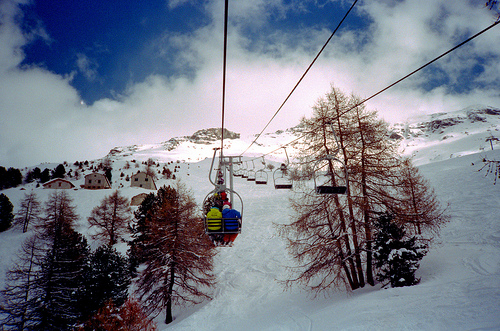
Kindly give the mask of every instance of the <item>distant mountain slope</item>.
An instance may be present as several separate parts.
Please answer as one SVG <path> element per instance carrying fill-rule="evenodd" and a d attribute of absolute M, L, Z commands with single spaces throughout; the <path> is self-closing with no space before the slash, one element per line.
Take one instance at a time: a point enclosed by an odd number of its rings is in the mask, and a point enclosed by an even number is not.
<path fill-rule="evenodd" d="M 392 128 L 393 132 L 400 138 L 402 150 L 404 154 L 413 156 L 414 163 L 418 165 L 479 152 L 492 149 L 490 143 L 491 137 L 500 139 L 500 109 L 492 107 L 474 106 L 462 110 L 444 113 L 437 113 L 416 118 L 405 123 L 395 124 Z M 499 142 L 493 139 L 492 144 L 500 147 Z"/>

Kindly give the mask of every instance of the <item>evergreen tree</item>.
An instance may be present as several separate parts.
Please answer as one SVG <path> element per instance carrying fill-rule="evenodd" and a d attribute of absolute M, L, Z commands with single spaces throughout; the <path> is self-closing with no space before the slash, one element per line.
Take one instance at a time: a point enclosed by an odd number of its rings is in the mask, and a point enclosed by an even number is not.
<path fill-rule="evenodd" d="M 16 224 L 23 229 L 23 233 L 26 233 L 28 230 L 29 224 L 34 222 L 37 223 L 40 217 L 41 210 L 41 206 L 36 194 L 33 190 L 29 193 L 25 193 L 24 197 L 21 201 L 19 209 L 16 214 L 16 218 L 15 220 Z"/>
<path fill-rule="evenodd" d="M 81 298 L 79 301 L 79 305 L 83 320 L 87 319 L 94 314 L 108 302 L 111 300 L 118 308 L 126 301 L 128 294 L 128 290 L 131 280 L 131 275 L 128 264 L 128 260 L 111 247 L 106 245 L 100 247 L 90 255 L 89 262 L 84 273 L 84 288 L 81 292 Z"/>
<path fill-rule="evenodd" d="M 66 172 L 65 168 L 63 164 L 59 164 L 53 171 L 52 173 L 52 177 L 53 179 L 58 178 L 64 178 L 66 173 Z"/>
<path fill-rule="evenodd" d="M 373 246 L 375 261 L 375 265 L 378 270 L 377 279 L 383 283 L 390 283 L 391 287 L 411 286 L 417 284 L 420 280 L 415 278 L 415 273 L 419 266 L 419 262 L 427 253 L 425 244 L 418 243 L 416 237 L 407 237 L 403 227 L 395 222 L 392 215 L 386 214 L 379 217 L 375 224 L 376 232 Z"/>
<path fill-rule="evenodd" d="M 79 309 L 80 294 L 84 283 L 84 272 L 89 252 L 88 246 L 85 238 L 73 229 L 73 224 L 78 218 L 71 200 L 65 191 L 57 191 L 50 196 L 45 209 L 45 216 L 44 221 L 37 229 L 39 237 L 46 242 L 46 252 L 41 265 L 41 271 L 37 283 L 42 293 L 40 297 L 40 306 L 36 313 L 40 322 L 37 327 L 42 330 L 69 330 L 81 318 L 82 313 Z"/>
<path fill-rule="evenodd" d="M 46 168 L 41 172 L 40 177 L 40 182 L 43 183 L 44 183 L 50 180 L 51 179 L 50 170 Z"/>
<path fill-rule="evenodd" d="M 13 210 L 13 206 L 9 199 L 4 193 L 0 194 L 0 232 L 2 232 L 10 228 L 12 224 L 13 218 L 14 220 Z"/>
<path fill-rule="evenodd" d="M 155 198 L 150 211 L 143 209 L 138 216 L 145 215 L 144 222 L 146 236 L 144 237 L 142 257 L 145 261 L 145 267 L 138 280 L 138 293 L 145 306 L 147 313 L 152 314 L 165 309 L 167 324 L 173 321 L 172 310 L 173 304 L 195 303 L 211 297 L 204 291 L 213 285 L 215 278 L 213 274 L 213 265 L 214 249 L 212 243 L 205 234 L 203 225 L 200 221 L 200 216 L 193 198 L 183 185 L 178 183 L 177 188 L 162 187 Z M 145 200 L 147 205 L 152 201 Z"/>
<path fill-rule="evenodd" d="M 121 195 L 117 189 L 111 195 L 104 198 L 99 206 L 95 207 L 92 211 L 88 221 L 91 227 L 95 227 L 97 232 L 96 234 L 92 236 L 95 239 L 104 240 L 106 244 L 111 246 L 117 243 L 118 239 L 124 234 L 127 229 L 128 222 L 130 219 L 131 208 L 130 210 L 128 199 Z"/>
<path fill-rule="evenodd" d="M 5 168 L 0 166 L 0 190 L 16 187 L 21 184 L 22 184 L 23 178 L 22 174 L 19 169 L 13 168 L 12 167 L 8 169 Z"/>

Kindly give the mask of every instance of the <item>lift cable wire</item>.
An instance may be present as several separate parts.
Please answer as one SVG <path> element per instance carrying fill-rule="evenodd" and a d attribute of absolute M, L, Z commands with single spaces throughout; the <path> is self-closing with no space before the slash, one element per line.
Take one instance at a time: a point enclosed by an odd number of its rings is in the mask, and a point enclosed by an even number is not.
<path fill-rule="evenodd" d="M 294 92 L 305 76 L 314 64 L 328 44 L 342 24 L 348 15 L 354 7 L 358 0 L 355 0 L 343 18 L 330 36 L 325 43 L 311 63 L 286 98 L 272 117 L 248 147 L 245 151 L 240 154 L 241 156 L 250 149 L 253 144 L 255 144 L 262 134 L 267 128 L 281 110 L 285 104 Z"/>
<path fill-rule="evenodd" d="M 221 128 L 221 161 L 223 156 L 224 140 L 224 129 L 225 107 L 225 101 L 226 79 L 226 71 L 227 47 L 228 13 L 228 1 L 230 0 L 225 0 L 224 24 L 224 35 L 223 58 L 223 64 L 222 99 L 222 118 L 221 123 L 222 121 Z"/>
<path fill-rule="evenodd" d="M 340 114 L 339 117 L 344 115 L 361 105 L 367 101 L 382 93 L 414 74 L 431 64 L 448 54 L 462 46 L 487 31 L 500 23 L 500 21 L 496 21 L 496 22 L 459 44 L 446 52 L 440 55 L 434 59 L 400 79 L 383 89 L 369 97 L 358 103 L 352 107 L 345 111 Z M 254 159 L 258 159 L 262 157 L 267 155 L 272 154 L 278 150 L 291 144 L 307 136 L 304 134 L 293 140 L 287 143 L 282 145 L 276 149 L 272 151 L 254 158 Z"/>
<path fill-rule="evenodd" d="M 500 23 L 500 21 L 496 21 L 496 22 L 459 44 L 429 62 L 417 69 L 400 79 L 383 89 L 369 97 L 358 103 L 344 112 L 339 115 L 339 117 L 351 111 L 362 104 L 371 99 L 382 93 L 392 87 L 409 77 L 428 66 L 433 63 L 467 43 L 495 26 Z"/>

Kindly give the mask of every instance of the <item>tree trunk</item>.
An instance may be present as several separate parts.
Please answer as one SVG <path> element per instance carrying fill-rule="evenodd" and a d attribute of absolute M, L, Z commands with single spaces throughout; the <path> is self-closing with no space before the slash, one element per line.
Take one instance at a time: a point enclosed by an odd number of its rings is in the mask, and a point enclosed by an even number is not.
<path fill-rule="evenodd" d="M 166 316 L 165 323 L 168 324 L 172 322 L 173 321 L 172 310 L 172 300 L 173 290 L 175 275 L 175 268 L 173 264 L 170 268 L 170 276 L 168 290 L 167 294 L 166 311 Z"/>

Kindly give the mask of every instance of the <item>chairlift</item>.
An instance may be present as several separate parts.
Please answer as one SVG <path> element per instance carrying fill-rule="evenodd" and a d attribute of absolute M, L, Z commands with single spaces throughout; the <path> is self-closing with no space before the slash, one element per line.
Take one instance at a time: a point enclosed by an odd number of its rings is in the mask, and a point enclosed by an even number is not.
<path fill-rule="evenodd" d="M 293 181 L 290 172 L 288 168 L 289 160 L 287 152 L 286 154 L 286 149 L 287 148 L 283 147 L 283 150 L 284 148 L 287 159 L 287 163 L 282 163 L 280 167 L 276 169 L 273 173 L 273 180 L 275 188 L 276 189 L 292 189 L 293 187 Z"/>
<path fill-rule="evenodd" d="M 219 168 L 217 172 L 217 177 L 215 181 L 212 179 L 212 175 L 214 168 L 214 162 L 218 148 L 216 148 L 214 154 L 209 174 L 209 179 L 215 188 L 205 196 L 202 206 L 202 210 L 204 217 L 204 228 L 207 235 L 241 234 L 241 227 L 243 216 L 243 201 L 241 197 L 233 188 L 232 177 L 234 176 L 233 171 L 233 165 L 236 164 L 241 163 L 240 157 L 226 156 L 220 158 L 219 164 Z M 220 211 L 222 211 L 223 199 L 222 194 L 229 195 L 229 202 L 232 204 L 233 208 L 239 211 L 241 216 L 239 219 L 235 218 L 210 218 L 206 216 L 212 207 L 220 205 Z M 226 187 L 224 179 L 226 171 L 229 171 L 229 179 L 230 187 Z M 239 161 L 234 161 L 239 159 Z"/>
<path fill-rule="evenodd" d="M 254 169 L 254 163 L 252 159 L 252 169 L 249 169 L 247 173 L 247 181 L 255 181 L 256 179 L 256 173 Z"/>
<path fill-rule="evenodd" d="M 248 169 L 247 162 L 245 162 L 245 166 L 241 171 L 241 177 L 245 179 L 249 178 L 248 177 Z"/>
<path fill-rule="evenodd" d="M 262 159 L 263 168 L 256 171 L 255 176 L 255 180 L 256 184 L 261 185 L 267 185 L 268 179 L 268 175 L 266 171 L 265 170 L 265 161 L 263 156 Z"/>
<path fill-rule="evenodd" d="M 236 191 L 226 188 L 225 191 L 220 191 L 216 188 L 205 196 L 202 206 L 203 206 L 204 220 L 205 233 L 210 235 L 239 234 L 241 233 L 241 228 L 243 216 L 243 201 L 240 195 Z M 211 207 L 213 207 L 215 198 L 214 197 L 221 194 L 223 192 L 229 194 L 233 193 L 232 196 L 236 196 L 239 201 L 229 201 L 234 206 L 239 204 L 240 208 L 234 207 L 233 208 L 239 211 L 241 215 L 241 218 L 209 218 L 206 216 Z"/>
<path fill-rule="evenodd" d="M 348 187 L 348 173 L 346 165 L 340 160 L 336 156 L 340 150 L 340 146 L 332 123 L 326 123 L 330 124 L 335 140 L 337 144 L 337 148 L 334 153 L 328 154 L 315 162 L 314 168 L 314 180 L 315 192 L 318 194 L 346 194 Z M 335 169 L 339 169 L 339 165 L 344 176 L 337 176 L 337 179 L 334 174 Z M 326 166 L 328 167 L 326 171 L 322 171 L 320 170 Z M 326 165 L 319 165 L 325 161 L 327 161 Z M 340 179 L 341 183 L 337 183 Z"/>

